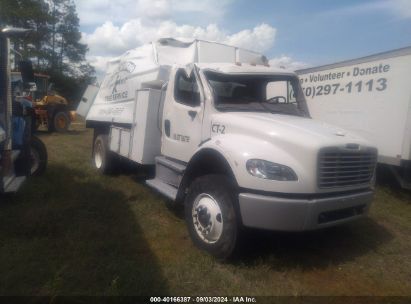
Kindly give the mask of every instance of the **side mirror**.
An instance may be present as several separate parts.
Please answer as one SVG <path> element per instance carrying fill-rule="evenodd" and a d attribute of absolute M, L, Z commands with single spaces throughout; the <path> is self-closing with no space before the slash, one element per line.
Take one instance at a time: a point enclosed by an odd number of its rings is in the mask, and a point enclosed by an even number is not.
<path fill-rule="evenodd" d="M 19 67 L 22 77 L 23 83 L 26 84 L 35 82 L 33 69 L 32 64 L 32 62 L 28 60 L 29 61 L 20 61 L 19 63 Z"/>

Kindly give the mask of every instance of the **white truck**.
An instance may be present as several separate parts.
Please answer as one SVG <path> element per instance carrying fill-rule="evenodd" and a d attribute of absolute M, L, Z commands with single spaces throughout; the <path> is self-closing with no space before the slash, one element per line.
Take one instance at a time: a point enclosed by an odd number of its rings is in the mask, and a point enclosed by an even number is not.
<path fill-rule="evenodd" d="M 93 161 L 98 171 L 107 172 L 115 165 L 115 156 L 120 156 L 142 165 L 155 165 L 155 178 L 145 182 L 177 204 L 184 202 L 186 220 L 190 236 L 196 245 L 221 259 L 228 257 L 236 246 L 242 226 L 263 229 L 289 231 L 302 231 L 332 226 L 363 217 L 369 209 L 373 197 L 372 184 L 378 151 L 366 141 L 339 128 L 310 119 L 299 80 L 295 73 L 270 67 L 266 58 L 260 54 L 226 45 L 200 40 L 188 42 L 167 38 L 128 52 L 108 65 L 107 73 L 99 91 L 94 86 L 85 95 L 77 113 L 86 117 L 86 127 L 94 129 Z"/>
<path fill-rule="evenodd" d="M 365 138 L 378 148 L 379 153 L 378 162 L 389 166 L 402 187 L 411 189 L 411 47 L 409 47 L 347 61 L 297 71 L 304 91 L 310 112 L 313 118 L 333 124 L 356 133 Z"/>

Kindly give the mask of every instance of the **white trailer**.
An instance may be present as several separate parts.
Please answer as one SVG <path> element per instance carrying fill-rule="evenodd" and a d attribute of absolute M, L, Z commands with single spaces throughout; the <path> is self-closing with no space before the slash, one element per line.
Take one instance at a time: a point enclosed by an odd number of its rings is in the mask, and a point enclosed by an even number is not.
<path fill-rule="evenodd" d="M 221 44 L 198 40 L 187 42 L 171 39 L 162 39 L 151 44 L 128 52 L 108 65 L 107 74 L 94 101 L 92 90 L 88 91 L 79 114 L 86 116 L 86 126 L 94 129 L 93 159 L 96 168 L 102 173 L 109 172 L 118 156 L 139 164 L 155 166 L 156 176 L 146 183 L 177 204 L 184 203 L 186 220 L 190 235 L 195 244 L 219 258 L 226 258 L 232 253 L 238 242 L 241 226 L 272 230 L 299 231 L 323 228 L 358 219 L 367 214 L 373 197 L 372 184 L 378 151 L 365 140 L 340 128 L 310 119 L 298 78 L 295 73 L 269 67 L 267 59 L 261 54 Z"/>
<path fill-rule="evenodd" d="M 400 49 L 352 60 L 297 71 L 304 91 L 309 109 L 313 118 L 336 125 L 356 133 L 370 141 L 378 148 L 379 154 L 378 163 L 389 165 L 395 176 L 403 187 L 411 190 L 411 47 Z"/>

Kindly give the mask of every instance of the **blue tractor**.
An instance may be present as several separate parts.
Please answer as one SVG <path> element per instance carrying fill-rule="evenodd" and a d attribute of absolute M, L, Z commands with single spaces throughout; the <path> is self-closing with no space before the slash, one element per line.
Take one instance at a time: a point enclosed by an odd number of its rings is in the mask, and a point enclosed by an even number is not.
<path fill-rule="evenodd" d="M 25 98 L 24 92 L 33 90 L 34 76 L 32 66 L 30 61 L 20 61 L 19 65 L 22 76 L 22 83 L 12 83 L 11 78 L 10 55 L 10 38 L 27 34 L 28 30 L 13 28 L 0 29 L 0 193 L 5 193 L 16 192 L 29 176 L 43 174 L 47 165 L 47 151 L 43 142 L 38 138 L 32 134 L 33 126 L 32 120 L 35 116 L 31 101 Z"/>

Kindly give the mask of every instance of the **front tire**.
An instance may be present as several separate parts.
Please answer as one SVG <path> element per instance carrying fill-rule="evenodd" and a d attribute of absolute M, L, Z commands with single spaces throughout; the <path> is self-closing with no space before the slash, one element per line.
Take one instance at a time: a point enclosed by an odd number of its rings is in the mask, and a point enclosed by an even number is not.
<path fill-rule="evenodd" d="M 233 253 L 239 240 L 239 225 L 234 206 L 237 200 L 237 192 L 235 188 L 227 177 L 220 175 L 206 175 L 195 180 L 191 185 L 185 200 L 185 216 L 189 234 L 195 245 L 201 249 L 206 251 L 218 259 L 224 260 L 230 257 Z"/>

